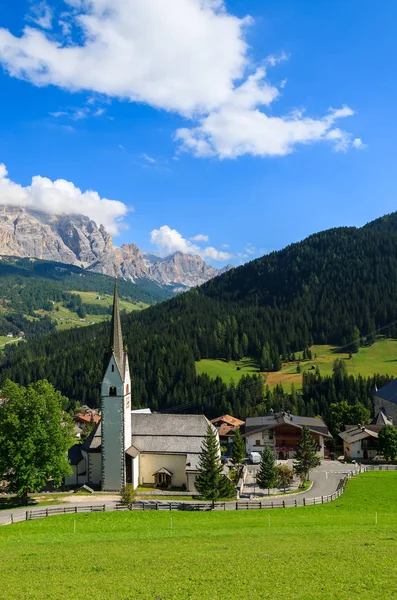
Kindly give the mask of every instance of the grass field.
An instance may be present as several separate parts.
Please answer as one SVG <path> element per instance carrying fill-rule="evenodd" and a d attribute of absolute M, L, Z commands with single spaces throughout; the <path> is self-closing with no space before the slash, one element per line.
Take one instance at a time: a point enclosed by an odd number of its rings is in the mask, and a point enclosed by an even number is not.
<path fill-rule="evenodd" d="M 256 361 L 250 358 L 244 358 L 239 361 L 229 361 L 206 359 L 196 362 L 196 370 L 197 374 L 207 373 L 212 378 L 221 377 L 225 383 L 229 384 L 232 378 L 237 383 L 243 375 L 251 375 L 259 372 L 259 367 Z"/>
<path fill-rule="evenodd" d="M 301 373 L 297 373 L 297 363 L 283 363 L 282 371 L 274 373 L 266 373 L 266 383 L 271 387 L 281 383 L 286 390 L 290 390 L 293 382 L 296 388 L 301 388 L 302 372 L 310 370 L 314 367 L 318 366 L 322 375 L 331 374 L 334 360 L 339 358 L 345 361 L 348 373 L 355 375 L 371 376 L 375 373 L 388 374 L 397 377 L 397 339 L 381 339 L 371 346 L 360 348 L 359 352 L 350 359 L 348 353 L 338 352 L 337 348 L 327 345 L 312 346 L 313 359 L 300 362 Z M 232 378 L 237 382 L 243 374 L 259 372 L 258 366 L 252 359 L 246 358 L 239 362 L 216 360 L 202 360 L 196 363 L 196 370 L 198 374 L 205 373 L 214 378 L 219 375 L 227 384 Z M 242 364 L 242 369 L 237 371 L 237 365 Z"/>
<path fill-rule="evenodd" d="M 0 596 L 9 600 L 55 600 L 60 599 L 77 600 L 86 597 L 96 600 L 199 600 L 285 599 L 289 600 L 382 599 L 397 598 L 396 580 L 397 576 L 397 472 L 370 472 L 349 481 L 346 492 L 334 503 L 304 508 L 255 511 L 192 513 L 146 512 L 100 513 L 61 516 L 2 527 L 0 531 L 0 555 L 1 567 Z"/>

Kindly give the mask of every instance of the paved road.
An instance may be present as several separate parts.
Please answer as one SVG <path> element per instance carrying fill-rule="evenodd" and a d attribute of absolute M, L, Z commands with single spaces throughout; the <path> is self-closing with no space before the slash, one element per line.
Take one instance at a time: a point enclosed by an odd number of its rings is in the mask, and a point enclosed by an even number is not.
<path fill-rule="evenodd" d="M 340 480 L 346 472 L 354 472 L 356 468 L 354 464 L 343 464 L 337 461 L 332 461 L 326 460 L 318 467 L 310 472 L 310 478 L 314 483 L 309 491 L 299 494 L 299 499 L 317 497 L 330 495 L 335 491 Z M 255 475 L 260 465 L 250 465 L 246 484 L 244 488 L 244 496 L 250 497 L 255 494 L 258 499 L 262 499 L 262 492 L 255 483 Z M 292 505 L 295 501 L 293 494 L 285 496 L 285 501 Z M 292 460 L 287 461 L 278 461 L 278 463 L 286 464 L 291 467 L 292 465 Z M 273 493 L 281 493 L 277 489 L 270 491 Z M 263 496 L 263 500 L 266 500 L 266 496 Z"/>
<path fill-rule="evenodd" d="M 330 495 L 336 490 L 340 480 L 347 472 L 355 470 L 355 465 L 349 464 L 342 464 L 336 461 L 324 461 L 320 466 L 311 472 L 310 477 L 313 482 L 312 488 L 308 491 L 298 495 L 290 494 L 276 498 L 268 498 L 266 495 L 256 499 L 261 499 L 264 506 L 271 505 L 272 500 L 276 503 L 284 500 L 286 506 L 294 506 L 296 497 L 300 503 L 305 499 L 311 499 L 315 497 Z M 79 512 L 83 510 L 85 505 L 88 510 L 92 506 L 102 511 L 104 506 L 106 511 L 110 511 L 114 510 L 117 503 L 115 500 L 109 501 L 105 498 L 101 500 L 93 500 L 90 502 L 78 502 L 59 505 L 61 507 L 67 506 L 69 510 L 78 507 Z M 16 520 L 21 519 L 26 513 L 26 508 L 19 509 L 9 509 L 0 511 L 0 524 L 10 524 L 11 513 Z M 251 465 L 248 486 L 245 488 L 247 499 L 254 493 L 254 477 L 258 467 L 257 465 Z M 226 503 L 226 510 L 235 510 L 235 502 Z M 41 511 L 47 507 L 31 507 L 27 510 L 37 511 Z M 166 507 L 170 506 L 168 500 L 166 502 L 158 501 L 157 504 Z M 184 501 L 183 504 L 199 504 L 194 500 L 190 501 Z M 156 505 L 156 501 L 151 501 L 152 505 Z M 49 509 L 57 507 L 48 506 Z"/>

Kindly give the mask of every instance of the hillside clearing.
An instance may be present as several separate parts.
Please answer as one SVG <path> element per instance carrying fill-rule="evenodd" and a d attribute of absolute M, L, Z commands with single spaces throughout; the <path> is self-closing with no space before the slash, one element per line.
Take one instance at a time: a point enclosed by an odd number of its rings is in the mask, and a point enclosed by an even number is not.
<path fill-rule="evenodd" d="M 171 599 L 200 600 L 255 598 L 273 599 L 278 597 L 292 599 L 397 598 L 393 583 L 397 575 L 395 556 L 397 549 L 397 472 L 371 472 L 349 480 L 346 492 L 334 503 L 307 508 L 266 511 L 190 513 L 146 512 L 100 513 L 60 516 L 0 528 L 0 554 L 2 566 L 2 595 L 8 599 L 51 600 L 61 598 L 80 599 L 84 589 L 95 600 Z M 88 581 L 82 581 L 82 564 L 84 573 L 91 573 Z"/>
<path fill-rule="evenodd" d="M 334 359 L 341 359 L 345 361 L 348 374 L 367 376 L 371 376 L 375 373 L 397 377 L 397 339 L 382 339 L 368 347 L 362 347 L 357 354 L 353 354 L 351 359 L 347 352 L 339 352 L 337 347 L 326 345 L 315 345 L 310 348 L 313 356 L 312 360 L 300 361 L 301 373 L 297 373 L 298 362 L 284 363 L 281 371 L 277 372 L 263 373 L 266 377 L 266 383 L 271 388 L 280 383 L 286 391 L 290 391 L 292 383 L 298 390 L 302 385 L 302 373 L 319 368 L 322 375 L 331 375 Z M 259 373 L 259 367 L 253 359 L 245 358 L 240 361 L 229 361 L 206 359 L 196 362 L 196 370 L 197 374 L 207 373 L 211 378 L 221 377 L 224 382 L 228 384 L 232 378 L 237 383 L 243 375 Z M 297 353 L 296 356 L 298 360 L 302 353 Z M 241 370 L 236 370 L 239 365 Z"/>

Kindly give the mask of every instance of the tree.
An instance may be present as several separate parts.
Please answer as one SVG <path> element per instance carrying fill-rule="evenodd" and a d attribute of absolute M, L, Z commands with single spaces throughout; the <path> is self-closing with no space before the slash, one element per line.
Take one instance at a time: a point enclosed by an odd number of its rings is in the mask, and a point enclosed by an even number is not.
<path fill-rule="evenodd" d="M 2 397 L 6 399 L 0 407 L 0 471 L 8 482 L 8 491 L 16 494 L 26 505 L 28 498 L 28 492 L 40 489 L 51 479 L 55 487 L 59 486 L 63 480 L 71 471 L 66 452 L 73 443 L 71 417 L 62 411 L 63 397 L 48 381 L 44 380 L 31 384 L 26 388 L 7 380 L 2 387 Z"/>
<path fill-rule="evenodd" d="M 356 324 L 353 328 L 351 335 L 350 342 L 350 349 L 352 353 L 357 353 L 359 350 L 361 343 L 361 335 L 359 330 Z"/>
<path fill-rule="evenodd" d="M 268 494 L 270 494 L 270 488 L 272 488 L 276 485 L 277 481 L 277 469 L 275 463 L 274 455 L 270 449 L 269 446 L 265 446 L 264 450 L 262 454 L 259 470 L 256 477 L 256 481 L 258 485 L 261 489 L 268 489 Z"/>
<path fill-rule="evenodd" d="M 246 449 L 244 440 L 241 435 L 239 427 L 237 427 L 235 431 L 233 442 L 232 453 L 232 463 L 239 469 L 242 462 L 246 455 Z"/>
<path fill-rule="evenodd" d="M 321 464 L 321 460 L 317 453 L 317 445 L 315 441 L 312 437 L 308 427 L 303 425 L 301 436 L 296 448 L 296 457 L 293 466 L 294 472 L 300 477 L 302 486 L 308 479 L 310 470 Z"/>
<path fill-rule="evenodd" d="M 218 440 L 212 426 L 209 426 L 201 450 L 199 457 L 199 473 L 196 478 L 195 486 L 200 495 L 207 500 L 211 500 L 213 503 L 221 497 L 222 487 L 222 480 L 221 482 L 223 468 L 220 461 L 220 453 Z"/>
<path fill-rule="evenodd" d="M 381 430 L 378 435 L 379 444 L 379 448 L 382 453 L 387 461 L 392 461 L 396 459 L 397 455 L 397 430 L 391 425 L 385 425 Z"/>
<path fill-rule="evenodd" d="M 291 484 L 293 480 L 293 470 L 286 465 L 279 465 L 277 468 L 277 483 L 278 485 L 283 487 L 284 489 L 284 493 L 286 490 L 286 486 Z"/>
<path fill-rule="evenodd" d="M 131 510 L 132 505 L 135 499 L 136 492 L 135 491 L 132 484 L 131 483 L 127 483 L 122 489 L 120 495 L 120 503 L 125 506 L 126 506 Z"/>
<path fill-rule="evenodd" d="M 347 367 L 345 361 L 341 359 L 336 359 L 333 363 L 333 374 L 335 378 L 339 379 L 343 379 L 347 374 Z"/>
<path fill-rule="evenodd" d="M 221 475 L 219 485 L 220 498 L 227 499 L 231 499 L 236 497 L 236 488 L 232 481 L 231 482 L 230 478 L 225 475 Z"/>
<path fill-rule="evenodd" d="M 370 412 L 363 404 L 359 403 L 350 406 L 344 399 L 343 401 L 331 404 L 327 414 L 326 421 L 331 434 L 335 437 L 343 430 L 345 425 L 362 424 L 367 424 L 370 420 Z"/>

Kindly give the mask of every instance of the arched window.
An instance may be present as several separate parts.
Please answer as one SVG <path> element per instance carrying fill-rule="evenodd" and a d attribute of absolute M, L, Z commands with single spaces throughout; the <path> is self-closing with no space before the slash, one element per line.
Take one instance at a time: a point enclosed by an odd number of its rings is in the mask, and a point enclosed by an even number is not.
<path fill-rule="evenodd" d="M 110 387 L 109 390 L 109 396 L 115 396 L 117 395 L 117 391 L 116 387 Z"/>
<path fill-rule="evenodd" d="M 129 394 L 129 384 L 127 384 L 126 387 L 126 394 Z"/>

